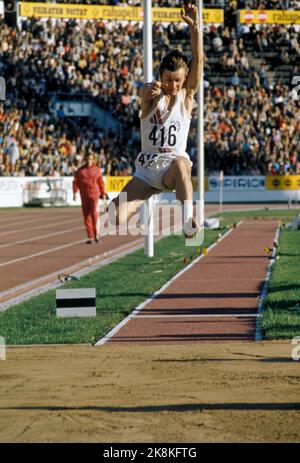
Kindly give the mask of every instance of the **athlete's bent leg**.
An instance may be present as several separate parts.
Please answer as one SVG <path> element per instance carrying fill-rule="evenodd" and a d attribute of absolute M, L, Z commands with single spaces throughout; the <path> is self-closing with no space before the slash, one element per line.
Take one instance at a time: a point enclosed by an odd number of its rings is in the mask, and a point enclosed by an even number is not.
<path fill-rule="evenodd" d="M 186 234 L 194 234 L 195 226 L 196 224 L 193 218 L 193 187 L 191 179 L 191 164 L 189 160 L 183 157 L 178 156 L 172 163 L 170 169 L 166 174 L 163 181 L 164 185 L 169 189 L 172 189 L 176 191 L 176 198 L 181 202 L 183 211 L 182 216 L 183 225 L 184 229 L 192 229 Z"/>
<path fill-rule="evenodd" d="M 109 215 L 109 220 L 114 223 L 118 226 L 126 224 L 131 216 L 137 212 L 137 208 L 140 207 L 143 202 L 151 197 L 155 193 L 157 193 L 157 190 L 142 180 L 134 176 L 129 182 L 123 189 L 118 197 L 114 198 L 108 207 Z"/>
<path fill-rule="evenodd" d="M 183 157 L 179 157 L 173 160 L 169 170 L 164 177 L 163 184 L 169 189 L 176 190 L 176 198 L 181 202 L 193 200 L 193 188 L 191 180 L 191 168 L 190 161 Z"/>

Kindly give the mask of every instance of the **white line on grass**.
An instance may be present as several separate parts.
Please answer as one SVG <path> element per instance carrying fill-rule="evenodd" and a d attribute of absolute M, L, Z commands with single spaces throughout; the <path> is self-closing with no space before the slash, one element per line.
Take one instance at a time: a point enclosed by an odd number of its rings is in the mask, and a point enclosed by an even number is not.
<path fill-rule="evenodd" d="M 275 262 L 276 258 L 276 248 L 274 245 L 272 252 L 268 268 L 267 274 L 264 281 L 264 285 L 259 299 L 259 303 L 258 312 L 259 316 L 262 316 L 263 311 L 264 307 L 264 303 L 267 296 L 268 288 L 270 279 L 272 274 L 273 266 Z M 262 335 L 260 323 L 259 319 L 258 317 L 256 325 L 255 340 L 256 341 L 261 341 L 262 339 Z M 278 243 L 280 232 L 280 227 L 278 227 L 276 231 L 274 242 Z"/>
<path fill-rule="evenodd" d="M 173 277 L 157 291 L 149 298 L 142 303 L 129 315 L 123 320 L 115 327 L 105 336 L 98 341 L 94 346 L 99 346 L 104 345 L 108 341 L 124 326 L 133 318 L 135 318 L 138 313 L 150 302 L 154 299 L 160 294 L 172 283 L 193 266 L 201 260 L 203 259 L 204 255 L 202 254 L 187 266 L 179 272 Z M 230 229 L 219 239 L 208 248 L 206 252 L 209 252 L 219 243 L 229 235 L 233 231 Z M 236 225 L 238 226 L 243 222 L 241 221 Z"/>

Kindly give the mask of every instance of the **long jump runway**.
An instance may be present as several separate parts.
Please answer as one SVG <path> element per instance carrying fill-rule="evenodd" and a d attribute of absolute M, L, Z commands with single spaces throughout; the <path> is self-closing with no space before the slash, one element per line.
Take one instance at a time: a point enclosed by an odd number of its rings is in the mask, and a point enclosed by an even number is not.
<path fill-rule="evenodd" d="M 134 313 L 126 319 L 104 338 L 98 342 L 98 346 L 107 343 L 124 343 L 153 344 L 190 343 L 208 341 L 222 342 L 227 341 L 250 341 L 255 339 L 260 298 L 267 274 L 270 262 L 269 256 L 264 251 L 266 246 L 272 247 L 278 225 L 277 221 L 248 221 L 242 223 L 211 249 L 205 257 L 198 259 L 149 300 L 136 309 Z"/>
<path fill-rule="evenodd" d="M 80 209 L 76 208 L 56 208 L 54 209 L 25 209 L 13 211 L 0 211 L 0 309 L 7 307 L 17 299 L 28 296 L 51 285 L 58 284 L 58 273 L 76 274 L 92 270 L 94 266 L 100 266 L 123 255 L 143 246 L 144 236 L 105 236 L 99 245 L 85 245 L 86 235 Z M 218 205 L 206 205 L 206 214 L 210 214 L 214 211 L 218 211 Z M 224 209 L 242 209 L 241 205 L 224 206 Z M 247 209 L 263 208 L 267 205 L 248 205 Z"/>
<path fill-rule="evenodd" d="M 0 216 L 0 308 L 12 299 L 50 284 L 58 282 L 58 273 L 75 273 L 83 270 L 87 271 L 92 270 L 92 266 L 104 264 L 111 259 L 120 257 L 123 253 L 132 252 L 138 246 L 143 246 L 143 237 L 130 235 L 118 236 L 105 236 L 99 244 L 86 245 L 86 235 L 81 214 L 78 208 L 59 209 L 27 210 L 2 212 Z"/>
<path fill-rule="evenodd" d="M 204 341 L 246 341 L 255 339 L 259 299 L 270 260 L 263 250 L 267 246 L 272 246 L 278 221 L 248 221 L 243 223 L 210 250 L 207 256 L 202 259 L 194 261 L 193 265 L 183 271 L 150 300 L 146 302 L 117 327 L 115 331 L 99 342 L 148 344 L 185 343 Z M 64 270 L 68 273 L 81 271 L 90 271 L 95 264 L 99 265 L 143 246 L 143 236 L 106 236 L 100 245 L 85 245 L 86 238 L 80 211 L 69 208 L 58 210 L 25 210 L 1 214 L 0 221 L 0 309 L 5 310 L 6 306 L 28 292 L 57 282 L 57 275 Z M 218 209 L 212 206 L 206 209 Z"/>

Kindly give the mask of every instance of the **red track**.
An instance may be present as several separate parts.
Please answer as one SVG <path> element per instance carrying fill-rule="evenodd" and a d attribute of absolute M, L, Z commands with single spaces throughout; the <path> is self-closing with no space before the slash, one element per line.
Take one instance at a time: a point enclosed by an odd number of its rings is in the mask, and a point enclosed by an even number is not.
<path fill-rule="evenodd" d="M 143 237 L 127 236 L 106 236 L 99 245 L 85 245 L 86 234 L 84 229 L 80 209 L 70 209 L 26 210 L 1 212 L 0 219 L 0 303 L 23 293 L 29 290 L 47 283 L 57 281 L 57 274 L 63 271 L 66 273 L 73 272 L 93 264 L 98 260 L 103 260 L 118 254 L 129 244 L 133 245 L 143 241 Z"/>
<path fill-rule="evenodd" d="M 89 246 L 85 244 L 86 235 L 83 225 L 80 208 L 75 208 L 54 209 L 31 209 L 0 211 L 0 303 L 34 288 L 56 281 L 59 272 L 74 273 L 80 269 L 88 267 L 93 263 L 103 261 L 110 257 L 117 256 L 123 251 L 137 244 L 143 245 L 143 236 L 106 236 L 99 245 Z M 207 206 L 207 212 L 217 210 L 219 206 Z"/>
<path fill-rule="evenodd" d="M 144 310 L 123 329 L 114 340 L 124 342 L 186 342 L 192 340 L 213 340 L 252 339 L 255 328 L 257 304 L 261 284 L 267 272 L 268 259 L 264 253 L 264 247 L 272 244 L 277 223 L 255 221 L 251 225 L 243 224 L 213 249 L 205 259 L 197 264 L 168 287 L 166 292 L 146 306 Z M 58 272 L 73 273 L 129 251 L 134 247 L 143 245 L 143 236 L 105 236 L 100 245 L 85 245 L 86 236 L 80 210 L 76 208 L 63 209 L 29 209 L 0 212 L 0 304 L 49 283 L 57 282 Z M 207 213 L 219 208 L 215 205 L 205 207 Z M 242 209 L 240 205 L 234 206 L 230 205 L 228 209 Z M 223 314 L 232 314 L 231 318 L 222 319 Z M 236 314 L 249 315 L 241 320 Z M 147 315 L 153 318 L 141 318 Z"/>
<path fill-rule="evenodd" d="M 185 343 L 201 341 L 245 341 L 254 340 L 255 335 L 259 298 L 269 264 L 269 258 L 263 249 L 267 246 L 272 246 L 278 222 L 270 221 L 252 221 L 243 223 L 215 246 L 204 258 L 188 269 L 172 282 L 166 289 L 151 300 L 135 315 L 128 318 L 128 322 L 107 341 L 111 343 L 164 344 L 175 343 Z"/>

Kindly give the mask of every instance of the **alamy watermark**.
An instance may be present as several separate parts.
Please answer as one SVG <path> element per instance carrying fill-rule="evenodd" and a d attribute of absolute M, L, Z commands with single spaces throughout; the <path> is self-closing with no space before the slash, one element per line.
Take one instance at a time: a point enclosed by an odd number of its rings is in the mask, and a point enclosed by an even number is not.
<path fill-rule="evenodd" d="M 6 360 L 6 349 L 5 338 L 1 336 L 0 337 L 0 361 L 2 360 Z"/>
<path fill-rule="evenodd" d="M 156 236 L 166 236 L 188 234 L 193 234 L 195 227 L 191 228 L 187 227 L 187 223 L 183 224 L 183 212 L 184 208 L 179 200 L 175 200 L 169 201 L 165 199 L 158 202 L 154 202 L 153 208 L 149 211 L 147 201 L 142 205 L 141 210 L 139 203 L 131 202 L 127 202 L 127 192 L 120 192 L 118 199 L 119 203 L 118 212 L 114 201 L 111 201 L 108 206 L 100 205 L 100 226 L 99 232 L 102 237 L 107 235 L 111 236 L 122 235 L 124 236 L 129 235 L 136 236 L 152 234 Z M 204 240 L 204 228 L 198 225 L 195 237 L 185 241 L 187 246 L 198 246 L 202 244 Z M 198 203 L 196 200 L 196 212 L 194 218 L 197 225 L 201 223 L 199 215 L 200 208 L 198 207 Z M 150 219 L 151 215 L 153 219 L 153 229 L 150 228 Z M 108 211 L 108 215 L 104 214 L 107 206 Z M 117 225 L 117 216 L 119 216 L 119 222 Z"/>
<path fill-rule="evenodd" d="M 299 361 L 300 359 L 300 336 L 297 336 L 292 339 L 292 345 L 296 346 L 292 348 L 292 352 L 291 356 L 294 361 Z"/>

